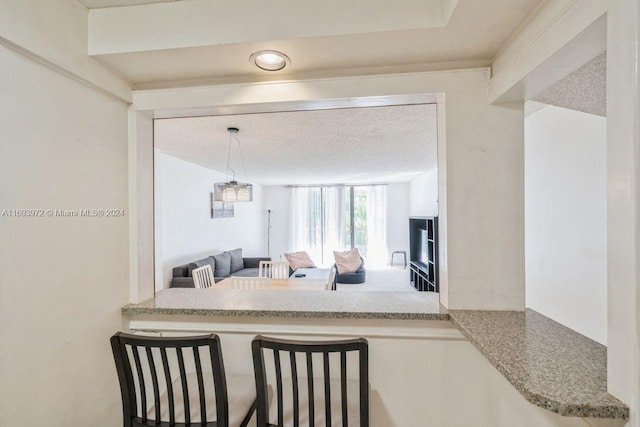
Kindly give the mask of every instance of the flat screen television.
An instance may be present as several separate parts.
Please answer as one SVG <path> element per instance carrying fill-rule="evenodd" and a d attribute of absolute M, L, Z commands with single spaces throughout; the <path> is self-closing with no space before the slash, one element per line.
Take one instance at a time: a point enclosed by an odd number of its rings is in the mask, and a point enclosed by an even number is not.
<path fill-rule="evenodd" d="M 422 263 L 427 264 L 429 259 L 428 256 L 428 234 L 427 230 L 421 229 L 419 232 L 420 239 L 419 240 L 419 246 L 418 261 Z"/>

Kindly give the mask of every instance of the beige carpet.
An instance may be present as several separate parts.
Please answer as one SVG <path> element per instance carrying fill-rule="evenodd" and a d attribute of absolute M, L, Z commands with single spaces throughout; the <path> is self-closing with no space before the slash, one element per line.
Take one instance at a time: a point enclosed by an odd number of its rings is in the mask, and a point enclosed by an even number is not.
<path fill-rule="evenodd" d="M 366 278 L 366 282 L 362 284 L 337 284 L 337 291 L 367 291 L 390 292 L 417 292 L 410 284 L 409 269 L 395 268 L 388 267 L 380 269 L 367 269 Z"/>

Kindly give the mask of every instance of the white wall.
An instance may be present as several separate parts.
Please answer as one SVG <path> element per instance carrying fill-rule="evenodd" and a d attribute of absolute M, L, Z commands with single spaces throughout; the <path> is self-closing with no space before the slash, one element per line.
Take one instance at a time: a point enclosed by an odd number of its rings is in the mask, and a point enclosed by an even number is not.
<path fill-rule="evenodd" d="M 283 103 L 295 103 L 299 106 L 322 100 L 384 96 L 388 97 L 403 96 L 438 98 L 438 169 L 442 175 L 439 180 L 439 228 L 443 243 L 440 247 L 440 286 L 441 303 L 452 309 L 524 309 L 524 176 L 523 163 L 524 115 L 522 103 L 494 106 L 489 104 L 487 86 L 490 76 L 490 69 L 449 71 L 270 82 L 257 85 L 216 85 L 164 90 L 139 91 L 134 94 L 134 106 L 137 110 L 188 109 L 192 113 L 222 106 L 233 106 L 244 111 L 255 109 L 255 104 L 268 104 L 272 108 L 281 108 Z M 482 218 L 484 227 L 477 227 L 477 218 Z"/>
<path fill-rule="evenodd" d="M 409 183 L 389 183 L 387 186 L 387 207 L 386 211 L 387 215 L 386 221 L 387 227 L 387 231 L 386 235 L 389 261 L 392 251 L 403 250 L 407 252 L 407 263 L 409 260 L 409 224 L 410 188 Z M 402 256 L 396 256 L 395 262 L 397 266 L 401 262 Z"/>
<path fill-rule="evenodd" d="M 439 269 L 441 302 L 450 309 L 520 310 L 525 307 L 524 236 L 524 143 L 524 105 L 519 103 L 498 106 L 490 105 L 487 98 L 487 80 L 479 78 L 478 82 L 468 76 L 456 90 L 446 91 L 444 105 L 438 105 L 438 111 L 445 110 L 446 118 L 439 115 L 438 132 L 438 170 L 446 169 L 439 177 Z M 439 138 L 444 133 L 444 144 Z"/>
<path fill-rule="evenodd" d="M 29 1 L 0 1 L 0 44 L 4 44 L 5 39 L 23 52 L 60 67 L 68 76 L 75 78 L 128 102 L 131 102 L 131 85 L 123 78 L 107 70 L 95 59 L 88 56 L 88 9 L 76 0 L 33 0 Z"/>
<path fill-rule="evenodd" d="M 640 162 L 637 154 L 640 143 L 640 19 L 640 6 L 636 0 L 621 0 L 609 2 L 582 0 L 549 0 L 538 9 L 536 16 L 529 18 L 497 53 L 494 64 L 505 64 L 490 82 L 490 99 L 507 98 L 523 99 L 526 94 L 525 86 L 534 89 L 542 83 L 554 83 L 544 76 L 558 69 L 565 69 L 568 73 L 577 67 L 566 69 L 576 62 L 582 64 L 600 52 L 590 52 L 589 46 L 600 47 L 603 37 L 588 40 L 576 49 L 568 43 L 586 33 L 597 19 L 606 14 L 607 85 L 607 267 L 608 331 L 607 335 L 608 359 L 608 391 L 632 407 L 629 426 L 640 427 L 640 345 L 639 341 L 640 331 L 640 284 L 637 230 L 640 223 L 639 196 L 638 185 L 640 173 Z M 568 55 L 561 55 L 560 45 L 571 48 Z M 529 75 L 534 79 L 543 78 L 536 84 L 530 85 Z"/>
<path fill-rule="evenodd" d="M 154 218 L 154 192 L 155 178 L 153 173 L 143 173 L 148 170 L 153 172 L 154 164 L 153 115 L 149 112 L 138 112 L 132 109 L 129 112 L 129 130 L 130 134 L 129 149 L 129 172 L 128 176 L 129 192 L 129 224 L 130 302 L 134 303 L 141 302 L 154 297 L 155 291 L 155 278 L 157 274 L 162 274 L 162 270 L 156 271 L 157 265 L 155 265 L 156 251 L 161 243 L 161 237 L 154 238 L 155 228 L 160 222 L 159 217 L 156 221 L 148 220 Z"/>
<path fill-rule="evenodd" d="M 389 183 L 387 187 L 387 205 L 386 209 L 387 219 L 387 228 L 386 233 L 389 255 L 396 250 L 406 250 L 408 257 L 409 243 L 408 229 L 409 207 L 409 183 Z M 271 256 L 277 260 L 282 254 L 290 251 L 290 223 L 291 201 L 291 190 L 282 186 L 264 186 L 264 208 L 272 207 Z M 395 260 L 399 262 L 400 256 Z"/>
<path fill-rule="evenodd" d="M 0 217 L 0 410 L 3 425 L 46 426 L 96 425 L 115 426 L 122 423 L 120 394 L 108 337 L 122 328 L 121 307 L 127 303 L 128 277 L 127 145 L 127 105 L 0 45 L 0 209 L 125 209 L 125 217 L 54 217 L 45 212 L 43 217 Z M 28 28 L 50 24 L 53 16 L 19 23 Z M 67 13 L 64 2 L 55 2 L 61 13 Z"/>
<path fill-rule="evenodd" d="M 438 216 L 438 170 L 433 170 L 419 175 L 409 182 L 409 216 Z"/>
<path fill-rule="evenodd" d="M 156 209 L 160 209 L 159 216 L 161 220 L 156 233 L 161 233 L 162 245 L 162 259 L 155 262 L 162 262 L 163 270 L 162 277 L 156 277 L 156 289 L 168 288 L 172 277 L 172 268 L 193 261 L 231 249 L 242 248 L 244 256 L 265 256 L 264 243 L 264 219 L 266 215 L 263 208 L 262 186 L 254 184 L 254 200 L 249 203 L 235 203 L 235 218 L 220 218 L 212 219 L 210 213 L 210 194 L 213 190 L 213 183 L 228 180 L 225 175 L 195 164 L 168 155 L 156 149 L 155 153 L 156 173 L 159 178 L 156 189 Z"/>
<path fill-rule="evenodd" d="M 284 259 L 281 255 L 290 251 L 290 242 L 289 238 L 290 232 L 291 200 L 291 190 L 282 186 L 264 186 L 263 191 L 264 209 L 272 208 L 271 219 L 270 244 L 270 256 L 275 260 Z M 265 220 L 265 254 L 266 252 L 266 218 Z"/>
<path fill-rule="evenodd" d="M 525 123 L 525 246 L 526 268 L 526 305 L 531 308 L 605 345 L 607 333 L 607 278 L 606 197 L 606 118 L 553 106 L 548 106 L 526 118 Z"/>
<path fill-rule="evenodd" d="M 631 409 L 629 427 L 640 427 L 640 246 L 638 240 L 638 231 L 640 227 L 640 114 L 640 12 L 640 4 L 633 0 L 621 0 L 613 3 L 608 11 L 607 58 L 607 181 L 608 281 L 608 390 L 629 405 Z"/>

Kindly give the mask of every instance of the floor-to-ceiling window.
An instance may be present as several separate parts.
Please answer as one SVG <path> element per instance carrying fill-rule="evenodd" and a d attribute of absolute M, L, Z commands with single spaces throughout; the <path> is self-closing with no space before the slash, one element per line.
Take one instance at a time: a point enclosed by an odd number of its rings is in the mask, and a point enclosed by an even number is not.
<path fill-rule="evenodd" d="M 357 247 L 362 256 L 371 264 L 385 264 L 387 255 L 386 234 L 386 186 L 382 185 L 334 186 L 292 187 L 291 236 L 291 250 L 306 250 L 315 262 L 322 265 L 333 263 L 333 251 L 340 251 Z"/>
<path fill-rule="evenodd" d="M 346 248 L 352 248 L 357 247 L 362 255 L 366 257 L 367 249 L 367 224 L 366 191 L 364 187 L 360 187 L 348 186 L 346 217 Z"/>

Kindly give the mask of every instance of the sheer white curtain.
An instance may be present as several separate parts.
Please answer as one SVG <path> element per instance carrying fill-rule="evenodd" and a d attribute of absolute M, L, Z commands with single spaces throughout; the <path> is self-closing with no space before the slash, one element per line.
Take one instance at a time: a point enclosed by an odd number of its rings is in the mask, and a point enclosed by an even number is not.
<path fill-rule="evenodd" d="M 346 201 L 345 196 L 345 187 L 292 187 L 290 250 L 295 251 L 307 251 L 317 265 L 330 265 L 334 263 L 333 251 L 344 250 L 345 242 Z"/>
<path fill-rule="evenodd" d="M 324 215 L 324 234 L 323 257 L 322 263 L 325 265 L 332 265 L 334 261 L 333 251 L 342 251 L 345 249 L 346 223 L 346 211 L 345 186 L 323 187 Z"/>
<path fill-rule="evenodd" d="M 387 227 L 386 226 L 386 186 L 381 185 L 371 186 L 366 187 L 367 237 L 367 255 L 366 260 L 368 266 L 377 267 L 382 267 L 387 264 L 388 252 L 386 236 Z"/>
<path fill-rule="evenodd" d="M 290 251 L 307 251 L 314 262 L 317 264 L 321 264 L 323 243 L 322 240 L 322 205 L 321 188 L 317 187 L 302 187 L 291 189 L 291 207 Z"/>

